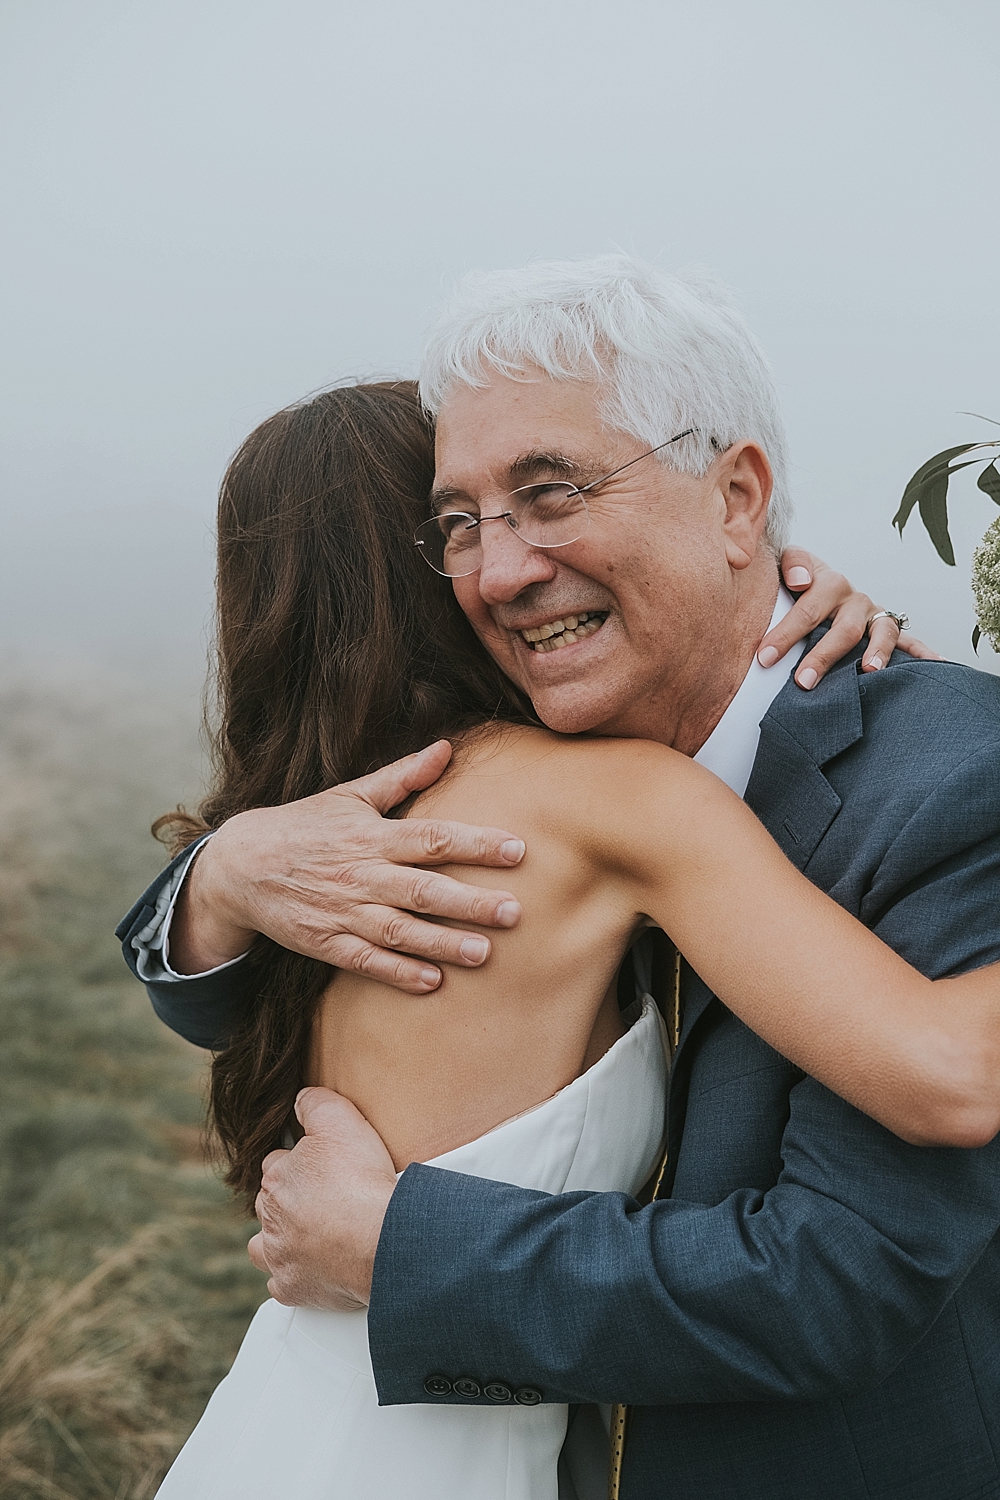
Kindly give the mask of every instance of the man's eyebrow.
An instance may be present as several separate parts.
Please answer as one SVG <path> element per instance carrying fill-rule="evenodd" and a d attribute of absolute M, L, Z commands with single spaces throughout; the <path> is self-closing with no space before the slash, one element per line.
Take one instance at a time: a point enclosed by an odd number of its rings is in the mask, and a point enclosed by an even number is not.
<path fill-rule="evenodd" d="M 429 502 L 432 515 L 438 515 L 448 509 L 462 508 L 457 502 L 468 502 L 469 498 L 464 491 L 453 487 L 438 487 L 431 490 Z"/>
<path fill-rule="evenodd" d="M 508 475 L 513 487 L 519 482 L 526 483 L 541 474 L 557 472 L 569 479 L 578 481 L 591 472 L 593 465 L 586 462 L 582 463 L 557 450 L 531 450 L 517 457 L 508 468 Z"/>

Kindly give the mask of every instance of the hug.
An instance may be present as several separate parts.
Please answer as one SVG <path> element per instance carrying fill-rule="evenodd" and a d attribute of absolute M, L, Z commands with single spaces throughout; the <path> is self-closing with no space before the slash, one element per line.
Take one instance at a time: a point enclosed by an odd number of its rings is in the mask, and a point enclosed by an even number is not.
<path fill-rule="evenodd" d="M 261 1219 L 250 1249 L 273 1292 L 160 1492 L 163 1497 L 448 1500 L 980 1500 L 1000 1494 L 1000 682 L 898 638 L 902 623 L 787 543 L 790 512 L 783 427 L 768 365 L 739 313 L 713 285 L 609 257 L 468 278 L 432 334 L 419 381 L 341 387 L 277 414 L 252 433 L 229 466 L 219 503 L 217 779 L 199 813 L 162 819 L 177 856 L 120 925 L 124 953 L 166 1024 L 213 1053 L 212 1118 L 231 1182 Z M 805 638 L 792 674 L 781 658 Z"/>

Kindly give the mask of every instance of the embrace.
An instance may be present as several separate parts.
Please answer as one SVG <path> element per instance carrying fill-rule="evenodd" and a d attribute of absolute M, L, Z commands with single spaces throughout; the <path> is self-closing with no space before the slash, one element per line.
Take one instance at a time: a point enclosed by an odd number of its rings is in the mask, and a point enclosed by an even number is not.
<path fill-rule="evenodd" d="M 261 1229 L 249 1246 L 273 1293 L 159 1492 L 169 1500 L 870 1500 L 982 1500 L 1000 1496 L 1000 680 L 938 659 L 816 559 L 784 549 L 789 516 L 781 419 L 766 362 L 737 311 L 711 286 L 615 257 L 471 277 L 439 320 L 419 381 L 345 386 L 278 413 L 253 432 L 230 463 L 219 501 L 217 781 L 198 813 L 161 819 L 177 856 L 118 928 L 126 957 L 167 1025 L 213 1052 L 211 1115 L 231 1185 L 256 1207 Z M 796 666 L 776 665 L 803 638 Z"/>

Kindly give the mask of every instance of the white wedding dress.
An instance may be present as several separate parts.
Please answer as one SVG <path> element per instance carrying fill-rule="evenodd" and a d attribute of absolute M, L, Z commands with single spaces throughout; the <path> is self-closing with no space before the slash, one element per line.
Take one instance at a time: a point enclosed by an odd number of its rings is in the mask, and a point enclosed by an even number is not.
<path fill-rule="evenodd" d="M 213 1395 L 202 1418 L 158 1491 L 158 1500 L 557 1500 L 557 1464 L 567 1425 L 567 1406 L 505 1404 L 494 1407 L 421 1404 L 379 1407 L 368 1349 L 366 1313 L 290 1308 L 268 1300 L 256 1313 L 232 1368 Z M 433 1160 L 429 1165 L 555 1194 L 576 1190 L 637 1192 L 655 1170 L 663 1145 L 667 1055 L 666 1029 L 653 1001 L 644 995 L 635 1022 L 595 1065 L 547 1101 L 484 1135 Z M 605 1492 L 606 1474 L 592 1475 L 594 1492 Z"/>

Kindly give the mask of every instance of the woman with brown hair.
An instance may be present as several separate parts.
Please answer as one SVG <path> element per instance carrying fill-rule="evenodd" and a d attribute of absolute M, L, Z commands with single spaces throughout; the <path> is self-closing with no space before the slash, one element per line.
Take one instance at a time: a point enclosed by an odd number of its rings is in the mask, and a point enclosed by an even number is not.
<path fill-rule="evenodd" d="M 287 1140 L 299 1088 L 318 1083 L 349 1098 L 382 1135 L 398 1172 L 413 1160 L 555 1193 L 578 1189 L 638 1193 L 659 1165 L 670 1032 L 650 996 L 648 928 L 663 928 L 722 1001 L 789 1060 L 915 1143 L 973 1144 L 998 1127 L 996 981 L 991 969 L 932 985 L 794 870 L 740 799 L 699 765 L 659 744 L 553 735 L 479 647 L 448 586 L 424 567 L 412 544 L 433 478 L 432 436 L 411 383 L 336 389 L 269 419 L 248 438 L 228 469 L 219 503 L 219 711 L 216 784 L 197 817 L 164 819 L 180 845 L 246 810 L 304 798 L 448 736 L 456 747 L 449 773 L 414 802 L 422 814 L 517 828 L 531 850 L 514 879 L 526 918 L 498 936 L 484 969 L 450 973 L 439 990 L 419 998 L 259 942 L 254 1000 L 212 1068 L 211 1114 L 231 1185 L 253 1202 L 265 1153 Z M 365 1314 L 287 1308 L 270 1301 L 258 1313 L 235 1364 L 161 1489 L 161 1497 L 375 1497 L 554 1500 L 567 1410 L 494 1381 L 490 1407 L 378 1406 L 368 1355 Z M 940 984 L 961 990 L 962 1007 L 941 1007 Z M 615 973 L 634 944 L 628 981 Z M 950 1134 L 934 1133 L 937 1114 L 948 1117 Z M 489 884 L 490 871 L 463 873 Z"/>

